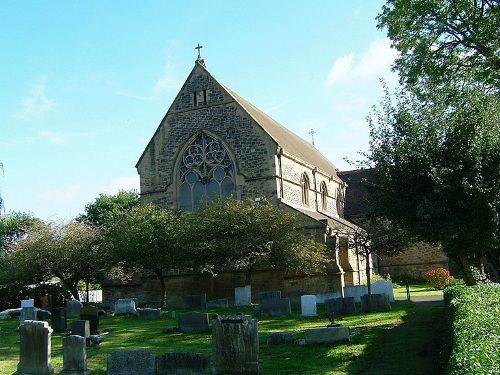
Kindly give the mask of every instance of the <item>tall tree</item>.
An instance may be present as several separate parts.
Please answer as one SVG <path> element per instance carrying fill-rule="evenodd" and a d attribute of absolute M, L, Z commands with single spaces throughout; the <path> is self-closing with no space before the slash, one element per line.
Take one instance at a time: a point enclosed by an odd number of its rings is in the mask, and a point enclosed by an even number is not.
<path fill-rule="evenodd" d="M 27 231 L 36 224 L 42 222 L 28 213 L 16 212 L 10 212 L 4 216 L 0 216 L 0 250 L 4 255 L 8 255 L 9 246 L 16 243 L 21 238 L 26 235 Z"/>
<path fill-rule="evenodd" d="M 152 204 L 135 206 L 129 210 L 121 212 L 118 217 L 111 221 L 106 231 L 106 241 L 113 252 L 115 261 L 131 268 L 139 268 L 145 271 L 153 272 L 160 282 L 161 287 L 160 306 L 164 306 L 165 302 L 166 290 L 164 276 L 169 269 L 178 269 L 191 268 L 191 258 L 186 249 L 185 215 L 181 212 L 176 210 L 166 210 Z"/>
<path fill-rule="evenodd" d="M 427 91 L 420 86 L 424 82 L 432 82 L 434 87 L 479 83 L 498 90 L 500 86 L 500 0 L 388 0 L 377 18 L 379 28 L 387 28 L 389 37 L 399 53 L 394 68 L 399 74 L 403 84 L 421 93 Z"/>
<path fill-rule="evenodd" d="M 252 271 L 257 267 L 265 267 L 309 273 L 316 271 L 328 261 L 325 246 L 314 240 L 305 230 L 297 229 L 301 218 L 297 215 L 277 208 L 264 201 L 256 202 L 252 200 L 216 199 L 203 203 L 199 209 L 191 213 L 189 217 L 193 242 L 191 252 L 192 256 L 197 259 L 197 263 L 205 265 L 206 269 L 213 272 L 224 267 L 228 267 L 246 271 L 248 283 Z"/>
<path fill-rule="evenodd" d="M 430 105 L 404 89 L 398 92 L 394 103 L 387 92 L 385 100 L 369 119 L 371 134 L 370 149 L 366 156 L 369 164 L 375 167 L 369 198 L 378 213 L 400 225 L 424 241 L 441 244 L 442 248 L 461 268 L 467 284 L 476 283 L 470 268 L 474 265 L 480 269 L 485 256 L 498 272 L 500 262 L 500 194 L 500 99 L 495 95 L 484 91 L 477 87 L 463 89 L 461 93 L 453 96 L 435 92 Z"/>

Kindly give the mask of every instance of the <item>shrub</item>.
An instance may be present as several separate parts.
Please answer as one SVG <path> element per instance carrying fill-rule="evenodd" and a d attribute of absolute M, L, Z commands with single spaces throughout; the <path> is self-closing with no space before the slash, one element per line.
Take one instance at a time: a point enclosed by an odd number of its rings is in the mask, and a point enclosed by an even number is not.
<path fill-rule="evenodd" d="M 436 269 L 427 271 L 424 275 L 425 280 L 433 287 L 440 290 L 445 288 L 454 278 L 451 276 L 449 271 L 443 268 L 438 268 Z"/>
<path fill-rule="evenodd" d="M 498 323 L 500 319 L 500 284 L 491 283 L 473 286 L 455 285 L 446 288 L 444 294 L 452 332 L 452 350 L 447 375 L 476 374 L 481 375 L 500 374 L 500 327 Z"/>

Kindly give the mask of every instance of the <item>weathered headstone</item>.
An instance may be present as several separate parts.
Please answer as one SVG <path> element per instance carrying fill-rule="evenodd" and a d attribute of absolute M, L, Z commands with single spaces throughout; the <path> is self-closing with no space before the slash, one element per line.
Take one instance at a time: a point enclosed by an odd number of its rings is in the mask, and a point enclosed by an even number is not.
<path fill-rule="evenodd" d="M 23 307 L 21 310 L 20 316 L 19 321 L 20 319 L 20 326 L 24 324 L 25 321 L 29 320 L 36 321 L 37 319 L 37 313 L 36 308 L 32 307 Z"/>
<path fill-rule="evenodd" d="M 204 313 L 194 312 L 186 312 L 188 313 L 179 314 L 179 331 L 185 333 L 202 333 L 210 331 L 209 323 L 208 314 Z"/>
<path fill-rule="evenodd" d="M 332 291 L 330 292 L 325 292 L 317 293 L 316 296 L 316 303 L 319 304 L 324 304 L 325 302 L 325 300 L 330 299 L 341 298 L 342 296 L 340 292 Z"/>
<path fill-rule="evenodd" d="M 51 359 L 51 336 L 52 330 L 46 321 L 34 321 L 26 320 L 20 328 L 20 358 L 15 375 L 29 375 L 34 374 L 38 375 L 53 374 L 54 370 L 50 363 Z"/>
<path fill-rule="evenodd" d="M 363 295 L 361 298 L 361 310 L 364 312 L 386 312 L 391 311 L 391 307 L 388 295 L 382 294 L 372 294 L 370 295 Z"/>
<path fill-rule="evenodd" d="M 266 314 L 269 316 L 287 316 L 291 315 L 291 304 L 289 298 L 282 298 L 278 299 L 266 299 L 262 300 L 261 305 L 260 303 L 261 312 Z"/>
<path fill-rule="evenodd" d="M 88 305 L 82 307 L 80 313 L 80 320 L 88 320 L 89 322 L 90 330 L 90 334 L 93 335 L 97 335 L 99 332 L 99 309 L 95 306 Z"/>
<path fill-rule="evenodd" d="M 259 292 L 258 297 L 259 304 L 262 304 L 262 301 L 272 299 L 281 299 L 281 291 L 265 291 L 263 292 Z"/>
<path fill-rule="evenodd" d="M 132 314 L 133 316 L 136 312 L 136 300 L 132 298 L 128 298 L 124 299 L 119 299 L 115 302 L 114 315 L 127 315 Z"/>
<path fill-rule="evenodd" d="M 66 313 L 68 318 L 79 318 L 80 316 L 80 311 L 82 306 L 83 306 L 81 302 L 75 299 L 71 299 L 66 305 Z"/>
<path fill-rule="evenodd" d="M 206 303 L 206 308 L 209 309 L 213 309 L 228 308 L 229 306 L 229 304 L 228 299 L 216 299 L 218 300 L 214 300 L 208 301 Z"/>
<path fill-rule="evenodd" d="M 81 336 L 87 339 L 90 337 L 90 324 L 88 320 L 74 320 L 72 323 L 71 334 Z"/>
<path fill-rule="evenodd" d="M 354 297 L 344 297 L 346 298 L 341 298 L 329 299 L 325 300 L 325 311 L 327 315 L 334 314 L 336 315 L 353 314 L 356 312 L 355 307 Z"/>
<path fill-rule="evenodd" d="M 392 282 L 385 280 L 379 280 L 371 284 L 371 290 L 372 294 L 384 294 L 388 296 L 390 302 L 394 302 L 395 301 L 394 297 L 394 293 L 393 286 Z"/>
<path fill-rule="evenodd" d="M 259 374 L 259 349 L 258 326 L 257 320 L 251 318 L 247 316 L 220 316 L 212 321 L 212 358 L 215 374 Z"/>
<path fill-rule="evenodd" d="M 251 306 L 251 287 L 252 286 L 248 285 L 244 287 L 239 287 L 235 288 L 235 307 Z"/>
<path fill-rule="evenodd" d="M 210 356 L 205 354 L 188 352 L 171 352 L 173 353 L 168 353 L 157 356 L 156 361 L 156 375 L 195 375 L 210 374 Z"/>
<path fill-rule="evenodd" d="M 161 308 L 138 308 L 137 310 L 136 308 L 137 315 L 139 318 L 144 319 L 160 319 L 161 317 Z"/>
<path fill-rule="evenodd" d="M 366 285 L 351 285 L 349 286 L 344 286 L 344 297 L 354 297 L 355 302 L 357 303 L 361 302 L 361 296 L 367 294 L 368 290 Z"/>
<path fill-rule="evenodd" d="M 156 371 L 156 357 L 149 349 L 131 349 L 129 350 L 115 350 L 107 359 L 107 375 L 155 375 Z"/>
<path fill-rule="evenodd" d="M 76 335 L 65 336 L 62 340 L 63 354 L 63 371 L 59 374 L 66 375 L 88 375 L 92 373 L 87 367 L 86 344 L 86 338 Z"/>
<path fill-rule="evenodd" d="M 64 308 L 55 308 L 51 309 L 51 326 L 54 332 L 59 333 L 63 333 L 67 331 L 67 322 L 66 309 Z"/>
<path fill-rule="evenodd" d="M 197 295 L 190 295 L 184 296 L 183 308 L 188 309 L 205 309 L 206 307 L 206 294 L 201 294 Z"/>
<path fill-rule="evenodd" d="M 34 308 L 34 299 L 24 299 L 26 300 L 21 300 L 21 308 Z"/>
<path fill-rule="evenodd" d="M 314 295 L 302 295 L 301 298 L 301 308 L 302 316 L 307 317 L 316 317 L 317 315 L 316 296 Z"/>
<path fill-rule="evenodd" d="M 294 332 L 288 331 L 285 331 L 281 332 L 272 332 L 268 333 L 267 338 L 267 345 L 275 345 L 286 344 L 290 344 L 294 342 L 293 333 Z"/>
<path fill-rule="evenodd" d="M 327 344 L 332 343 L 338 341 L 350 341 L 350 335 L 348 327 L 341 326 L 339 327 L 324 327 L 305 329 L 305 344 Z"/>

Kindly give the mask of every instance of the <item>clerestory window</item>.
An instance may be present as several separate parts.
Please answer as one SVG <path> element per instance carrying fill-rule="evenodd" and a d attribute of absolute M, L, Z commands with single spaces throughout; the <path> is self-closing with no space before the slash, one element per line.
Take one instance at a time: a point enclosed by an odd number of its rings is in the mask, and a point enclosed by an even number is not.
<path fill-rule="evenodd" d="M 235 190 L 234 164 L 227 150 L 219 140 L 209 134 L 202 132 L 187 146 L 182 154 L 179 169 L 179 209 L 188 211 L 192 211 L 199 206 L 200 202 L 208 198 L 221 197 L 230 197 Z"/>

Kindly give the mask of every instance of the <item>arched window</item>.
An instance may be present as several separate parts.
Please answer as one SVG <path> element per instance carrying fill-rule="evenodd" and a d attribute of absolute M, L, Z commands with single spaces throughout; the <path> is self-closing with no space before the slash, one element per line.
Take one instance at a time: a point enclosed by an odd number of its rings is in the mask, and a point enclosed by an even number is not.
<path fill-rule="evenodd" d="M 201 201 L 207 198 L 220 197 L 230 197 L 235 190 L 235 186 L 234 165 L 226 149 L 220 141 L 207 133 L 202 132 L 187 146 L 181 156 L 179 168 L 179 209 L 190 211 L 198 207 Z"/>
<path fill-rule="evenodd" d="M 322 211 L 326 212 L 328 209 L 328 201 L 327 203 L 328 193 L 326 184 L 323 180 L 320 185 L 320 191 L 321 203 L 321 207 Z"/>
<path fill-rule="evenodd" d="M 336 205 L 338 215 L 342 217 L 343 216 L 344 198 L 344 191 L 342 187 L 340 185 L 337 190 Z"/>
<path fill-rule="evenodd" d="M 301 184 L 302 198 L 302 202 L 304 206 L 308 207 L 309 205 L 309 192 L 310 188 L 309 179 L 306 173 L 304 172 L 301 177 Z"/>

